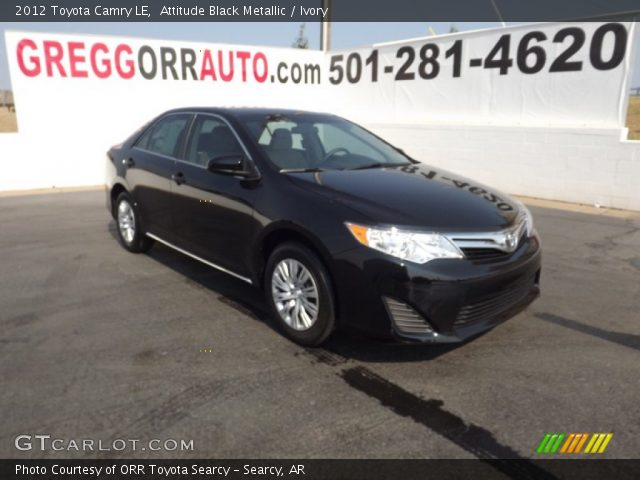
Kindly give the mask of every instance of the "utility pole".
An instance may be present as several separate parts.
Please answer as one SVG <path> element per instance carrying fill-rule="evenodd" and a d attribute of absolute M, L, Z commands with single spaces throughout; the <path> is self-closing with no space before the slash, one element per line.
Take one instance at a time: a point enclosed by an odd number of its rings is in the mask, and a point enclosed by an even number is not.
<path fill-rule="evenodd" d="M 327 16 L 322 18 L 321 27 L 321 34 L 320 43 L 322 51 L 327 51 L 331 49 L 331 0 L 322 0 L 322 8 L 327 9 Z"/>
<path fill-rule="evenodd" d="M 297 38 L 295 40 L 292 45 L 293 48 L 305 49 L 309 48 L 308 45 L 308 40 L 305 35 L 305 31 L 306 23 L 302 23 L 300 26 L 299 34 Z"/>

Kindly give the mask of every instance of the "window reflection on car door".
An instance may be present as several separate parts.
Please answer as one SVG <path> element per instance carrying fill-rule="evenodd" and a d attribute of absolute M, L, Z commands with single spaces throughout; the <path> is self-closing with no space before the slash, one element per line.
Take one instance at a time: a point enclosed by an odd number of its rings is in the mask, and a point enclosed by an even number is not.
<path fill-rule="evenodd" d="M 172 188 L 174 207 L 175 226 L 180 237 L 180 246 L 194 254 L 240 274 L 245 274 L 249 271 L 248 243 L 257 230 L 253 215 L 253 202 L 255 197 L 254 183 L 236 175 L 216 173 L 207 170 L 208 161 L 215 157 L 236 155 L 241 156 L 248 162 L 245 152 L 229 125 L 222 119 L 216 116 L 202 114 L 197 116 L 193 124 L 187 143 L 184 157 L 176 163 Z"/>
<path fill-rule="evenodd" d="M 147 231 L 159 235 L 168 240 L 172 238 L 171 211 L 171 176 L 175 167 L 176 159 L 181 153 L 192 114 L 169 114 L 159 119 L 144 132 L 128 153 L 128 157 L 122 160 L 126 166 L 125 176 L 142 217 Z"/>

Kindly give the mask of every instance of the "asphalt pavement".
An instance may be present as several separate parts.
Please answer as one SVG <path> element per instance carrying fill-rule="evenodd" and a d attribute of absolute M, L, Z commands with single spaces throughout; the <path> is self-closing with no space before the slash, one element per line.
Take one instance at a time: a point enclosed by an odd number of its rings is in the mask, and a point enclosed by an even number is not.
<path fill-rule="evenodd" d="M 166 458 L 538 458 L 535 449 L 546 432 L 612 432 L 614 436 L 601 458 L 638 458 L 640 442 L 640 214 L 626 213 L 611 215 L 587 208 L 576 210 L 531 206 L 543 243 L 542 296 L 523 313 L 468 343 L 446 346 L 409 346 L 388 344 L 338 333 L 325 348 L 307 349 L 291 343 L 273 328 L 258 290 L 158 244 L 144 255 L 129 254 L 117 244 L 114 224 L 105 209 L 102 191 L 0 197 L 0 413 L 0 458 Z M 91 439 L 110 445 L 113 439 L 193 440 L 193 451 L 62 451 L 16 450 L 15 437 L 42 434 L 66 440 Z"/>

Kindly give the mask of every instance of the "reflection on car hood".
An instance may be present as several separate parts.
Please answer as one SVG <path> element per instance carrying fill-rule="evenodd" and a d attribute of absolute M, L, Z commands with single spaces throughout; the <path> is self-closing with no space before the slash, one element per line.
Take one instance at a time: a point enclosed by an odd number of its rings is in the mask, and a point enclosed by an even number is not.
<path fill-rule="evenodd" d="M 427 228 L 440 231 L 473 230 L 500 230 L 512 224 L 518 210 L 517 203 L 507 195 L 461 176 L 420 164 L 405 166 L 367 169 L 295 173 L 287 174 L 296 184 L 344 204 L 368 217 L 377 224 Z"/>

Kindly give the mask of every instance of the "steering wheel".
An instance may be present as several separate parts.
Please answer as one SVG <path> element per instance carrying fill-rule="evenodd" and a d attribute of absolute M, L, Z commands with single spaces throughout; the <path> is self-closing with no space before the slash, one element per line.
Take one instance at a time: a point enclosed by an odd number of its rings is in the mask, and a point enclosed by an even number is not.
<path fill-rule="evenodd" d="M 333 149 L 328 152 L 320 163 L 321 165 L 325 163 L 331 159 L 332 157 L 341 152 L 344 154 L 350 154 L 351 152 L 347 149 L 343 147 L 338 147 Z"/>

